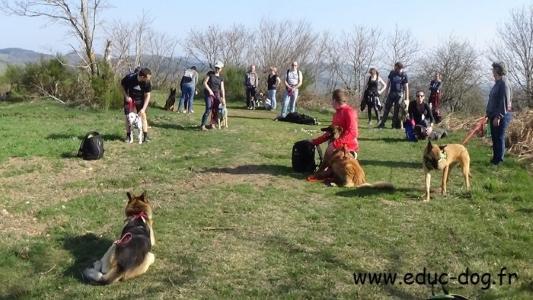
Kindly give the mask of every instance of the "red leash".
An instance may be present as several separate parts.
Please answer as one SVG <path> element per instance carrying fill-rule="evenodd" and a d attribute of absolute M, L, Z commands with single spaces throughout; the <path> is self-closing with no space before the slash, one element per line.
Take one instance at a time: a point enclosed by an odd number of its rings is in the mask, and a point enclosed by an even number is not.
<path fill-rule="evenodd" d="M 116 244 L 120 246 L 122 246 L 128 243 L 132 240 L 132 235 L 130 232 L 126 232 L 119 240 L 117 240 L 113 243 Z M 143 211 L 144 212 L 141 212 L 132 216 L 132 220 L 134 220 L 140 217 L 145 224 L 148 218 L 147 214 Z"/>
<path fill-rule="evenodd" d="M 478 134 L 479 137 L 482 137 L 484 134 L 484 128 L 486 123 L 486 119 L 487 118 L 483 117 L 479 119 L 478 120 L 475 126 L 468 134 L 465 138 L 462 143 L 464 145 L 466 145 L 472 137 L 476 134 Z"/>

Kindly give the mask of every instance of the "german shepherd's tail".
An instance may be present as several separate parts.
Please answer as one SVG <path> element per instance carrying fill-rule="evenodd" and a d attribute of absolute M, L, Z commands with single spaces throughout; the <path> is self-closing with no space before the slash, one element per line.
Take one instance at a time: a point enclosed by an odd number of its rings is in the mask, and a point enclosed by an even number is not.
<path fill-rule="evenodd" d="M 357 188 L 369 188 L 378 189 L 389 190 L 393 190 L 395 189 L 392 183 L 387 182 L 383 181 L 377 181 L 379 182 L 371 183 L 364 183 L 357 186 Z"/>

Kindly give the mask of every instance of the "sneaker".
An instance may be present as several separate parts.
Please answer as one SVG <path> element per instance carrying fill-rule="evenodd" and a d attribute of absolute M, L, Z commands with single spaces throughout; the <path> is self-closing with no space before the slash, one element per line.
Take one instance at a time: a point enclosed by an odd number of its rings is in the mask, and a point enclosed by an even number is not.
<path fill-rule="evenodd" d="M 207 131 L 208 129 L 207 130 L 206 126 L 202 125 L 200 128 L 201 131 Z"/>
<path fill-rule="evenodd" d="M 189 113 L 192 113 L 190 114 L 194 113 L 194 110 L 190 110 Z"/>

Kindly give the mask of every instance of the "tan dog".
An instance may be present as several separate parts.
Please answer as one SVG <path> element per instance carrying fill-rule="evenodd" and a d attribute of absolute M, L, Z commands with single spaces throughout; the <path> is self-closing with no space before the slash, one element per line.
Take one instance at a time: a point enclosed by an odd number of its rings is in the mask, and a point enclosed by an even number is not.
<path fill-rule="evenodd" d="M 83 274 L 91 283 L 100 284 L 109 284 L 117 281 L 129 279 L 140 275 L 146 272 L 155 259 L 155 255 L 151 252 L 151 247 L 155 244 L 155 240 L 152 225 L 152 209 L 146 198 L 146 192 L 139 196 L 132 196 L 128 191 L 127 195 L 129 200 L 125 210 L 126 218 L 120 239 L 114 242 L 101 259 L 95 262 L 92 267 L 84 270 Z"/>
<path fill-rule="evenodd" d="M 320 179 L 332 180 L 333 183 L 339 186 L 348 187 L 365 187 L 388 188 L 393 188 L 392 184 L 385 182 L 378 182 L 374 184 L 367 183 L 366 180 L 364 171 L 356 158 L 343 147 L 335 150 L 332 153 L 326 154 L 318 169 L 314 175 L 315 178 Z M 330 140 L 333 141 L 339 138 L 342 133 L 342 127 L 332 125 L 321 130 L 330 133 Z"/>
<path fill-rule="evenodd" d="M 430 190 L 431 176 L 430 171 L 434 169 L 442 170 L 443 172 L 441 186 L 441 191 L 443 195 L 445 195 L 450 169 L 457 164 L 461 166 L 465 181 L 467 191 L 470 191 L 470 183 L 469 179 L 470 173 L 470 159 L 468 151 L 463 145 L 457 144 L 441 145 L 443 146 L 433 145 L 428 139 L 428 143 L 423 155 L 423 162 L 425 175 L 426 199 L 423 201 L 430 201 Z"/>

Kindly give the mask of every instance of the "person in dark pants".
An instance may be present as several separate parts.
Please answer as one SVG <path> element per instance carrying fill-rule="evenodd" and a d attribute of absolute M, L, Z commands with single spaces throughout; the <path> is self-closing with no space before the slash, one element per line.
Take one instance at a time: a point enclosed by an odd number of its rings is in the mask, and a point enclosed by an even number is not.
<path fill-rule="evenodd" d="M 150 80 L 151 76 L 151 70 L 147 68 L 142 68 L 136 72 L 126 75 L 121 81 L 122 90 L 124 97 L 124 107 L 126 130 L 127 136 L 126 141 L 129 141 L 131 134 L 131 129 L 127 117 L 129 113 L 136 110 L 142 120 L 144 133 L 143 136 L 144 142 L 148 141 L 148 129 L 146 113 L 150 100 L 151 90 L 151 84 Z"/>
<path fill-rule="evenodd" d="M 430 135 L 432 131 L 434 122 L 434 117 L 428 104 L 424 101 L 425 97 L 424 92 L 420 90 L 416 92 L 416 100 L 409 102 L 408 111 L 408 120 L 413 128 L 420 127 L 415 132 L 417 139 L 423 139 Z"/>
<path fill-rule="evenodd" d="M 407 73 L 403 72 L 403 64 L 400 62 L 396 62 L 393 69 L 388 76 L 388 80 L 386 90 L 388 90 L 388 96 L 385 105 L 385 109 L 383 114 L 382 119 L 377 128 L 384 128 L 391 108 L 393 107 L 392 128 L 401 128 L 401 121 L 399 118 L 399 114 L 400 102 L 403 99 L 409 100 L 408 79 Z"/>
<path fill-rule="evenodd" d="M 504 64 L 500 62 L 496 62 L 492 64 L 492 71 L 495 81 L 495 83 L 490 92 L 486 110 L 486 118 L 489 123 L 491 131 L 493 154 L 491 161 L 492 165 L 498 165 L 504 160 L 505 146 L 505 132 L 512 118 L 512 103 L 510 87 L 506 77 L 506 69 Z"/>
<path fill-rule="evenodd" d="M 247 109 L 251 110 L 256 108 L 256 97 L 258 82 L 258 75 L 255 70 L 256 66 L 255 65 L 251 65 L 249 70 L 245 75 L 244 81 L 246 96 L 247 105 Z"/>
<path fill-rule="evenodd" d="M 432 81 L 431 79 L 429 90 L 430 90 L 429 103 L 432 113 L 435 119 L 435 123 L 438 124 L 442 120 L 442 116 L 440 112 L 441 91 L 442 85 L 441 74 L 438 72 L 435 73 L 435 77 Z"/>
<path fill-rule="evenodd" d="M 202 117 L 201 125 L 200 130 L 208 130 L 207 126 L 210 125 L 210 128 L 215 128 L 212 122 L 208 125 L 208 120 L 211 113 L 211 120 L 216 120 L 218 112 L 218 108 L 219 104 L 226 105 L 225 98 L 224 80 L 220 73 L 224 65 L 221 61 L 217 61 L 214 66 L 215 71 L 209 71 L 203 83 L 204 87 L 205 103 L 205 111 Z"/>
<path fill-rule="evenodd" d="M 374 111 L 376 116 L 376 124 L 379 125 L 380 121 L 379 110 L 380 112 L 382 107 L 379 96 L 382 94 L 386 87 L 386 84 L 380 76 L 376 68 L 370 68 L 366 87 L 363 98 L 363 102 L 361 105 L 361 110 L 363 110 L 366 105 L 368 108 L 368 124 L 370 127 L 372 116 L 372 111 Z M 382 89 L 380 91 L 379 87 L 380 83 L 382 85 Z"/>

